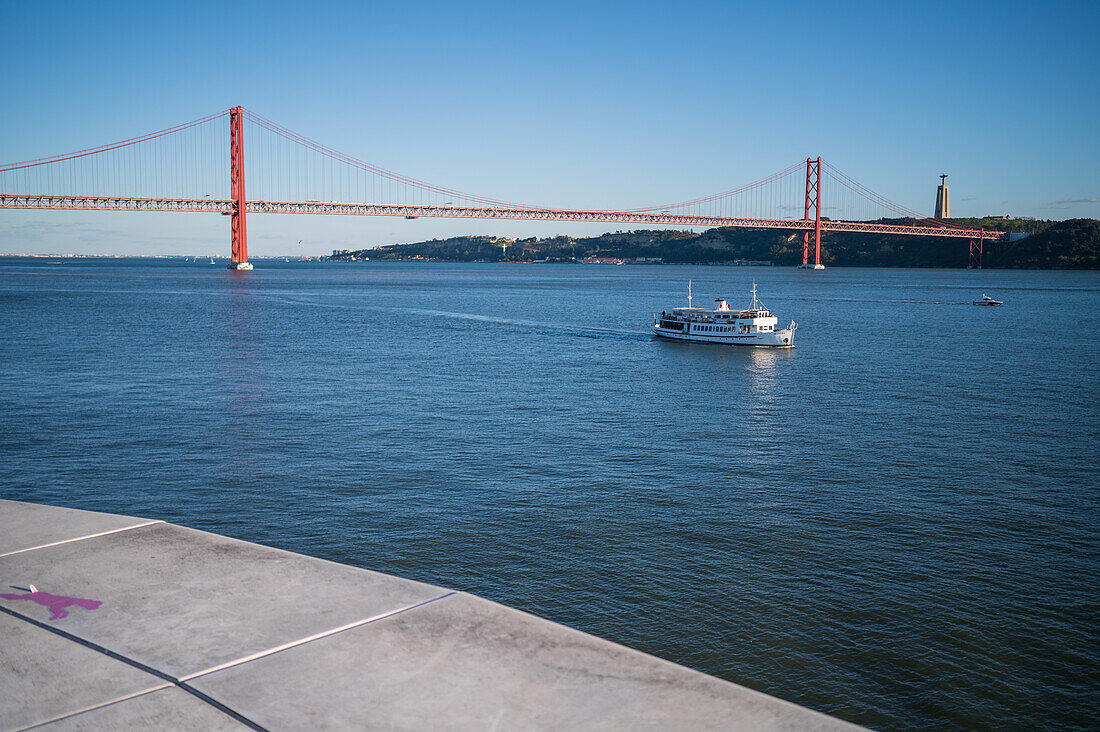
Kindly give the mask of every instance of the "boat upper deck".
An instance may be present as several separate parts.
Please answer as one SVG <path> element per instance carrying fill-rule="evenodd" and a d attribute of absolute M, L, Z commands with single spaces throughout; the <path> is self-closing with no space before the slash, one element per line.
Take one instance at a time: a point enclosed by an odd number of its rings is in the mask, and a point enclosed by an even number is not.
<path fill-rule="evenodd" d="M 680 307 L 667 311 L 662 311 L 661 317 L 694 322 L 713 322 L 717 320 L 726 321 L 726 320 L 745 319 L 770 318 L 775 316 L 765 309 L 734 310 L 727 308 L 712 309 L 684 307 Z"/>
<path fill-rule="evenodd" d="M 758 299 L 755 281 L 752 290 L 752 301 L 750 307 L 746 309 L 731 309 L 727 299 L 719 297 L 715 299 L 715 305 L 714 309 L 691 307 L 691 288 L 689 280 L 688 297 L 688 307 L 676 307 L 669 311 L 662 311 L 660 317 L 664 321 L 685 322 L 714 323 L 718 322 L 727 323 L 737 320 L 758 321 L 763 319 L 778 320 Z"/>

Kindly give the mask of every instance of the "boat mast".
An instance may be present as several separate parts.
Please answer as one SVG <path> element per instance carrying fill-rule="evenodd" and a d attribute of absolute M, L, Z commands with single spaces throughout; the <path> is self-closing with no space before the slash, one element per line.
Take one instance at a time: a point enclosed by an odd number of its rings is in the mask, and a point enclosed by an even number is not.
<path fill-rule="evenodd" d="M 753 310 L 759 309 L 758 305 L 757 292 L 757 287 L 755 281 L 753 281 L 753 286 L 751 292 L 753 296 L 751 308 Z"/>
<path fill-rule="evenodd" d="M 689 278 L 688 297 L 688 308 L 690 309 L 692 306 L 692 284 Z"/>

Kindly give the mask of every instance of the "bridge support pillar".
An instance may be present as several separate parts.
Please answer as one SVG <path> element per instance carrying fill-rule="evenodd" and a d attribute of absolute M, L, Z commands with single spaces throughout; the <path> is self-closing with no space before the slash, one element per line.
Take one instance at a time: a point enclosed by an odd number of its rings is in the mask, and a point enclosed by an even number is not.
<path fill-rule="evenodd" d="M 982 269 L 983 264 L 984 246 L 984 228 L 979 232 L 979 238 L 975 240 L 970 240 L 969 245 L 969 259 L 967 269 L 975 268 Z"/>
<path fill-rule="evenodd" d="M 254 268 L 248 261 L 247 248 L 245 187 L 244 178 L 243 137 L 243 109 L 239 106 L 230 110 L 230 189 L 232 201 L 231 222 L 231 262 L 227 268 L 231 270 L 250 270 Z"/>
<path fill-rule="evenodd" d="M 808 228 L 804 230 L 803 243 L 803 259 L 800 268 L 807 269 L 822 270 L 826 268 L 821 263 L 820 243 L 821 239 L 821 212 L 820 208 L 821 184 L 821 169 L 822 157 L 815 159 L 807 158 L 804 221 L 810 222 L 810 209 L 813 208 L 815 225 L 814 229 L 815 255 L 815 260 L 813 264 L 809 264 L 809 248 L 810 232 Z"/>

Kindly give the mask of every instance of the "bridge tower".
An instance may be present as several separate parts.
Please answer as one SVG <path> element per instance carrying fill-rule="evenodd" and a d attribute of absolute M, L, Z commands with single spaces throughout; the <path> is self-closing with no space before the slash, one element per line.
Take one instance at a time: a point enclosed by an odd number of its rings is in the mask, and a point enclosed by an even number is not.
<path fill-rule="evenodd" d="M 250 270 L 254 267 L 248 262 L 247 247 L 243 138 L 243 109 L 239 106 L 230 110 L 230 191 L 232 200 L 231 221 L 231 262 L 227 267 L 231 270 Z"/>
<path fill-rule="evenodd" d="M 809 264 L 809 245 L 810 229 L 804 230 L 803 245 L 803 261 L 799 268 L 821 270 L 825 268 L 821 263 L 820 243 L 821 239 L 821 217 L 820 202 L 821 180 L 821 168 L 822 158 L 818 157 L 816 161 L 811 158 L 807 158 L 804 221 L 810 221 L 810 209 L 814 209 L 814 216 L 815 260 L 813 264 Z"/>
<path fill-rule="evenodd" d="M 979 236 L 969 242 L 969 259 L 967 269 L 977 268 L 982 270 L 984 253 L 984 240 L 985 236 L 984 227 L 979 230 Z"/>

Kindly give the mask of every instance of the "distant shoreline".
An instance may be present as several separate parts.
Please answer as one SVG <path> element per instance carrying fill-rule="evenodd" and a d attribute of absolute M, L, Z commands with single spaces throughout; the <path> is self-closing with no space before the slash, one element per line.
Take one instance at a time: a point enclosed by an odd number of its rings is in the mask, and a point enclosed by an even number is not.
<path fill-rule="evenodd" d="M 523 261 L 485 262 L 453 260 L 379 259 L 367 261 L 334 260 L 322 256 L 304 257 L 285 257 L 268 256 L 249 258 L 255 262 L 282 262 L 287 259 L 289 263 L 304 264 L 347 265 L 364 267 L 402 265 L 529 265 L 546 264 L 557 265 L 585 271 L 617 268 L 610 265 L 575 266 L 580 263 L 552 262 L 544 263 Z M 79 254 L 47 255 L 0 254 L 0 261 L 16 259 L 61 260 L 71 261 L 88 260 L 124 261 L 129 260 L 182 261 L 195 258 L 185 255 L 83 255 Z M 773 263 L 766 265 L 738 265 L 725 262 L 666 262 L 659 265 L 666 267 L 704 267 L 748 269 L 791 270 L 798 267 Z M 826 269 L 833 270 L 868 270 L 872 269 L 895 270 L 958 270 L 960 267 L 913 267 L 882 265 L 842 265 L 832 264 Z M 983 271 L 1017 271 L 1050 272 L 1055 271 L 1078 272 L 1099 271 L 1092 268 L 1004 268 L 984 267 Z M 207 267 L 224 266 L 230 257 L 214 257 L 216 263 Z M 631 269 L 644 267 L 636 264 L 623 264 Z M 199 255 L 198 260 L 208 259 Z M 195 264 L 204 264 L 201 260 Z"/>
<path fill-rule="evenodd" d="M 456 237 L 369 248 L 337 250 L 324 259 L 331 261 L 404 261 L 641 264 L 687 264 L 708 265 L 770 262 L 776 266 L 796 266 L 803 261 L 803 238 L 798 233 L 765 229 L 720 227 L 698 233 L 673 229 L 622 231 L 584 238 L 565 236 L 520 239 L 485 235 Z M 955 219 L 959 223 L 1009 235 L 1008 239 L 984 244 L 981 268 L 998 269 L 1100 269 L 1100 221 L 1093 219 L 1072 219 L 1058 222 L 1029 219 Z M 821 262 L 828 267 L 965 268 L 972 264 L 969 240 L 963 238 L 851 232 L 828 232 L 822 239 Z M 905 219 L 886 223 L 912 223 Z"/>
<path fill-rule="evenodd" d="M 464 236 L 366 248 L 334 250 L 331 255 L 261 255 L 250 258 L 256 262 L 335 262 L 546 263 L 590 264 L 603 266 L 636 265 L 763 266 L 794 267 L 802 262 L 803 240 L 799 232 L 759 229 L 724 227 L 698 232 L 671 229 L 622 231 L 581 238 L 562 236 L 522 239 L 484 235 Z M 1071 219 L 1063 221 L 992 219 L 955 219 L 951 221 L 1010 235 L 1006 240 L 985 243 L 981 265 L 982 269 L 1075 270 L 1100 270 L 1100 219 Z M 895 234 L 829 232 L 822 238 L 821 261 L 827 267 L 930 269 L 966 269 L 972 262 L 969 240 L 962 238 L 911 236 Z M 230 260 L 226 254 L 89 254 L 73 253 L 0 254 L 0 258 L 18 258 L 42 260 L 191 260 L 211 264 L 224 264 Z"/>
<path fill-rule="evenodd" d="M 0 258 L 68 259 L 179 259 L 183 260 L 198 259 L 213 259 L 217 262 L 228 262 L 231 258 L 224 254 L 213 255 L 207 254 L 88 254 L 76 253 L 54 254 L 20 253 L 0 253 Z M 277 260 L 306 261 L 327 261 L 325 257 L 320 255 L 291 255 L 267 255 L 250 257 L 248 261 L 273 261 Z"/>

